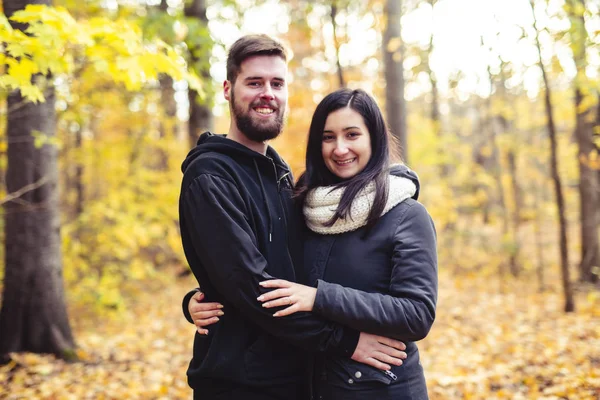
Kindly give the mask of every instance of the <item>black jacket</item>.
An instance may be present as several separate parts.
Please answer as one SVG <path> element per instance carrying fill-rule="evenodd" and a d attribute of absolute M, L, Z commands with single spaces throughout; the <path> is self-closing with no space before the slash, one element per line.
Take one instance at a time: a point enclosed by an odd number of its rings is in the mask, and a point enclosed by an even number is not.
<path fill-rule="evenodd" d="M 208 301 L 218 302 L 224 305 L 224 314 L 219 323 L 210 327 L 208 336 L 196 334 L 194 344 L 194 355 L 188 370 L 188 382 L 195 390 L 203 379 L 217 379 L 259 387 L 298 381 L 304 372 L 305 350 L 330 352 L 347 358 L 352 355 L 358 341 L 358 332 L 324 320 L 309 313 L 298 313 L 285 318 L 273 318 L 273 310 L 263 308 L 257 297 L 266 291 L 258 283 L 275 277 L 295 281 L 294 259 L 301 259 L 301 241 L 296 236 L 299 228 L 291 197 L 292 180 L 289 168 L 270 146 L 265 156 L 222 136 L 204 133 L 181 166 L 184 173 L 180 197 L 180 223 L 183 246 L 187 260 Z"/>
<path fill-rule="evenodd" d="M 425 384 L 417 347 L 414 342 L 422 339 L 427 335 L 434 321 L 437 297 L 437 266 L 436 235 L 433 223 L 425 208 L 417 200 L 418 190 L 414 197 L 401 202 L 381 217 L 365 237 L 365 227 L 356 230 L 335 235 L 321 235 L 307 230 L 304 253 L 309 282 L 318 287 L 313 312 L 328 319 L 362 331 L 398 339 L 406 343 L 408 357 L 400 367 L 393 367 L 391 375 L 353 361 L 333 356 L 326 357 L 319 369 L 327 375 L 330 383 L 340 386 L 346 386 L 348 390 L 361 390 L 360 382 L 377 382 L 384 384 L 405 385 L 404 389 L 395 387 L 394 392 L 408 392 L 409 385 L 414 392 L 420 385 L 420 392 L 425 395 L 405 398 L 426 398 Z M 416 174 L 403 166 L 393 168 L 393 174 L 411 179 L 419 188 Z"/>

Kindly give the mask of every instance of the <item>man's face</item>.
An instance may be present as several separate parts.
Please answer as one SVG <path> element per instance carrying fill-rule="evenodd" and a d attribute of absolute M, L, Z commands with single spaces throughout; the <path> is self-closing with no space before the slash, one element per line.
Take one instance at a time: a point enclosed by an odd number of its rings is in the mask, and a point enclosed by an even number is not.
<path fill-rule="evenodd" d="M 233 85 L 230 81 L 225 82 L 224 90 L 225 98 L 230 101 L 230 106 L 232 117 L 239 131 L 252 141 L 261 142 L 275 138 L 280 134 L 283 128 L 288 95 L 286 82 L 287 68 L 286 62 L 279 56 L 259 56 L 251 57 L 242 62 L 240 71 Z"/>

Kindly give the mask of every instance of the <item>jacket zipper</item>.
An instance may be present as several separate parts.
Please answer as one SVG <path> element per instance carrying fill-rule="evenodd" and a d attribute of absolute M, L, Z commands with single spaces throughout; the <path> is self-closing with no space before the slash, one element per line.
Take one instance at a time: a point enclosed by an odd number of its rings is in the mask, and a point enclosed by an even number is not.
<path fill-rule="evenodd" d="M 388 370 L 384 371 L 384 373 L 390 377 L 393 381 L 396 381 L 397 379 L 397 375 L 396 375 L 392 372 Z"/>

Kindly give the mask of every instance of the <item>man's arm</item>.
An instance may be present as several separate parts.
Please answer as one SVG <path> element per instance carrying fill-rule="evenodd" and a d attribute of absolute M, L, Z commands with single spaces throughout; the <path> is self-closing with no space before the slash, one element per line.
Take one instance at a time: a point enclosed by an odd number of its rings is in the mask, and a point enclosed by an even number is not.
<path fill-rule="evenodd" d="M 231 182 L 219 177 L 203 174 L 196 178 L 182 194 L 181 216 L 186 222 L 185 227 L 193 245 L 195 253 L 205 268 L 211 283 L 223 297 L 256 324 L 271 334 L 295 345 L 314 351 L 329 351 L 349 357 L 354 353 L 359 337 L 359 332 L 323 320 L 308 313 L 300 313 L 285 319 L 275 319 L 271 310 L 265 309 L 256 299 L 266 291 L 260 287 L 259 282 L 274 278 L 266 272 L 267 264 L 266 260 L 257 248 L 257 241 L 246 218 L 247 210 L 236 186 Z"/>
<path fill-rule="evenodd" d="M 403 351 L 407 349 L 404 343 L 389 338 L 362 332 L 361 331 L 357 346 L 351 358 L 356 361 L 383 370 L 389 370 L 391 365 L 402 365 L 402 360 L 407 359 L 407 354 Z M 198 289 L 194 289 L 186 295 L 188 303 L 188 309 L 186 314 L 191 316 L 188 320 L 196 325 L 197 329 L 200 334 L 208 334 L 206 327 L 218 322 L 218 318 L 212 316 L 214 312 L 219 312 L 221 304 L 215 303 L 202 302 L 204 296 Z"/>

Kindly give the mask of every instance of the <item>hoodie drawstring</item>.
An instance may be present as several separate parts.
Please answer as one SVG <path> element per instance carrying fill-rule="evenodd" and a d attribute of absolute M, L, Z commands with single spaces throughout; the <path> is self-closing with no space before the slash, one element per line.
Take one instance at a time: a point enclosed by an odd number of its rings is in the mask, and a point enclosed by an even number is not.
<path fill-rule="evenodd" d="M 272 231 L 273 229 L 271 212 L 269 204 L 267 200 L 266 192 L 264 187 L 262 178 L 257 164 L 256 159 L 253 160 L 255 168 L 259 181 L 261 188 L 264 203 L 267 209 L 268 221 L 269 238 L 269 242 L 272 242 Z"/>

